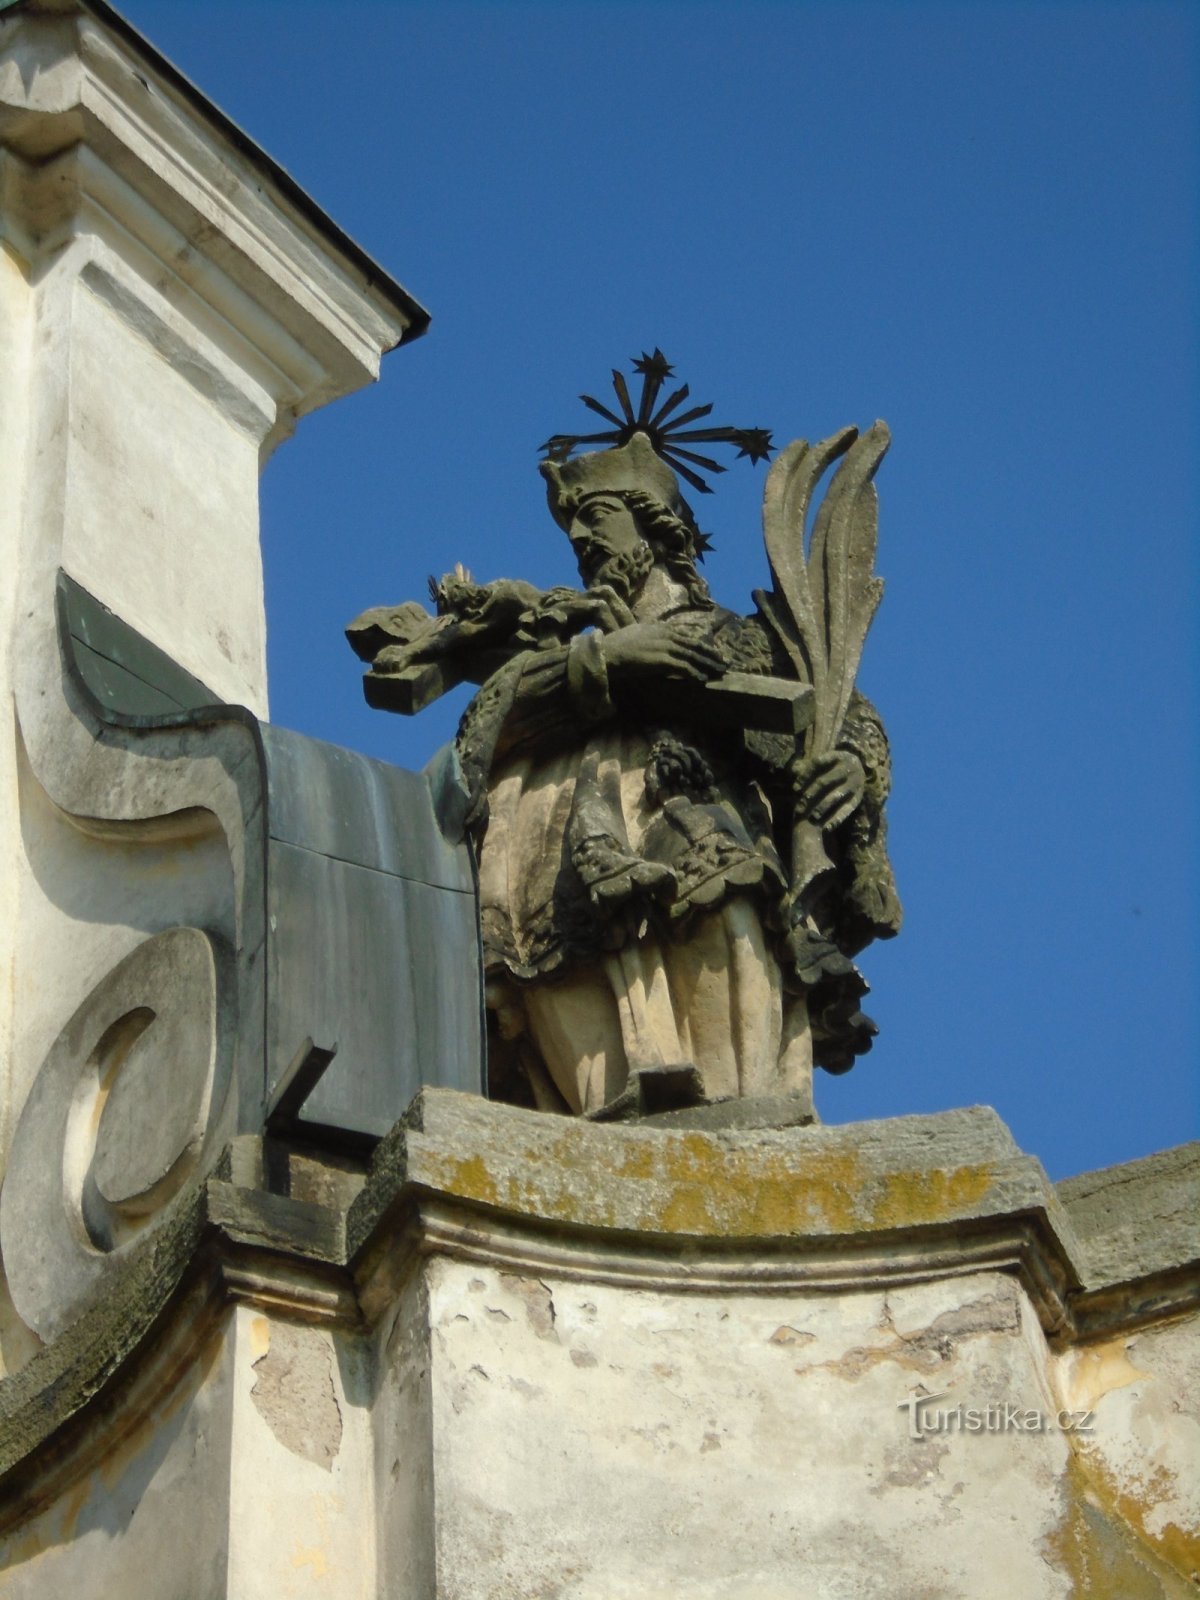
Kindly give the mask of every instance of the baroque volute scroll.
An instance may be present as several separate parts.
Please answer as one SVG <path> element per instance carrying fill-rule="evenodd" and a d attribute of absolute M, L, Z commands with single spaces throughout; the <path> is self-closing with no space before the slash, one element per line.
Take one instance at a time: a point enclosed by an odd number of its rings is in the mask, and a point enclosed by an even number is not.
<path fill-rule="evenodd" d="M 411 714 L 462 680 L 479 684 L 456 736 L 468 827 L 477 853 L 489 1016 L 491 1093 L 507 1099 L 601 1119 L 669 1112 L 706 1102 L 767 1099 L 786 1120 L 810 1116 L 812 1065 L 842 1073 L 869 1047 L 876 1028 L 860 1007 L 867 986 L 853 959 L 868 942 L 897 932 L 901 914 L 886 850 L 884 807 L 890 784 L 888 744 L 878 713 L 854 685 L 864 639 L 883 587 L 873 568 L 877 529 L 876 471 L 890 442 L 884 424 L 787 446 L 769 470 L 762 519 L 773 588 L 755 593 L 756 611 L 746 617 L 715 604 L 697 568 L 709 543 L 679 485 L 710 493 L 702 474 L 725 469 L 696 445 L 731 444 L 753 463 L 773 450 L 766 430 L 697 426 L 712 406 L 685 408 L 687 385 L 658 398 L 672 371 L 658 350 L 634 364 L 643 386 L 636 408 L 622 373 L 612 374 L 619 412 L 586 395 L 584 401 L 611 426 L 589 436 L 555 435 L 541 464 L 551 515 L 573 544 L 583 586 L 543 590 L 519 579 L 477 584 L 461 566 L 431 586 L 434 614 L 414 602 L 365 612 L 347 631 L 354 650 L 370 664 L 365 687 L 372 705 Z M 829 478 L 806 545 L 805 523 L 825 475 Z"/>

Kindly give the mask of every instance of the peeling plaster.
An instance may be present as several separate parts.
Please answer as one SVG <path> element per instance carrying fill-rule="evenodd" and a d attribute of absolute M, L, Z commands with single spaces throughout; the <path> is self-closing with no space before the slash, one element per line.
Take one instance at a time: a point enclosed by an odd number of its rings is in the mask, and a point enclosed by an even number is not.
<path fill-rule="evenodd" d="M 269 1330 L 269 1350 L 252 1363 L 256 1377 L 250 1398 L 279 1443 L 293 1453 L 331 1472 L 341 1445 L 343 1422 L 333 1383 L 332 1362 L 328 1344 L 318 1333 L 277 1322 Z"/>

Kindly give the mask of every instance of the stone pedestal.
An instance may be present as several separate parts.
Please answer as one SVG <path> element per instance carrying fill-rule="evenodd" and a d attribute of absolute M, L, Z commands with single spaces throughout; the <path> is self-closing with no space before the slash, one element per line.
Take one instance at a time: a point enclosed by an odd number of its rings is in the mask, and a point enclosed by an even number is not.
<path fill-rule="evenodd" d="M 6 1553 L 0 1593 L 16 1596 L 145 1594 L 191 1600 L 321 1594 L 346 1600 L 556 1595 L 581 1597 L 945 1597 L 1185 1596 L 1196 1561 L 1197 1360 L 1195 1212 L 1200 1154 L 1195 1147 L 1067 1185 L 1067 1206 L 987 1109 L 843 1127 L 725 1133 L 598 1127 L 428 1089 L 364 1170 L 245 1138 L 160 1249 L 154 1273 L 120 1286 L 90 1320 L 19 1373 L 0 1440 Z"/>

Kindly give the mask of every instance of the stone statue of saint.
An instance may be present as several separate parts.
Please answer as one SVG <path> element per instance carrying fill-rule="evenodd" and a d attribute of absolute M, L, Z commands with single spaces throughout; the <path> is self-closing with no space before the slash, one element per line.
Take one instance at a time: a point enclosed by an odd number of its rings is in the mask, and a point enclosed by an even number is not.
<path fill-rule="evenodd" d="M 767 455 L 769 434 L 725 429 L 682 431 L 653 410 L 666 365 L 655 351 L 636 414 L 620 379 L 622 410 L 608 448 L 570 457 L 579 439 L 556 437 L 542 466 L 551 514 L 574 548 L 583 587 L 542 591 L 517 580 L 477 585 L 460 569 L 435 585 L 436 618 L 414 603 L 367 612 L 347 630 L 354 649 L 373 665 L 366 682 L 371 703 L 412 712 L 459 680 L 479 682 L 456 739 L 477 859 L 489 1016 L 490 1092 L 547 1109 L 606 1118 L 736 1097 L 772 1097 L 810 1106 L 812 1065 L 840 1073 L 870 1046 L 875 1027 L 859 1008 L 866 986 L 852 959 L 871 939 L 896 933 L 901 915 L 886 851 L 884 809 L 890 778 L 887 740 L 875 708 L 853 688 L 858 655 L 882 586 L 872 572 L 877 517 L 872 475 L 889 442 L 881 423 L 861 438 L 851 428 L 818 445 L 792 444 L 769 474 L 763 519 L 775 590 L 756 593 L 757 612 L 747 617 L 716 606 L 696 566 L 706 545 L 676 476 L 707 488 L 689 463 L 722 470 L 684 447 L 698 438 L 742 443 L 742 454 Z M 819 476 L 841 457 L 816 519 L 806 558 L 804 519 Z"/>

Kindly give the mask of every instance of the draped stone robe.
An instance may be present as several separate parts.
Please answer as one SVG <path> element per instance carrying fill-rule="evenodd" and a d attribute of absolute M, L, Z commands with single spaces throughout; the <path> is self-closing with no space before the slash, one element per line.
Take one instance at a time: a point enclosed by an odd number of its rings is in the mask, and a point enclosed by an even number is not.
<path fill-rule="evenodd" d="M 791 819 L 785 769 L 798 752 L 794 740 L 776 735 L 744 736 L 700 716 L 686 725 L 664 711 L 653 680 L 611 694 L 598 635 L 585 635 L 513 659 L 483 686 L 463 720 L 458 747 L 474 798 L 482 926 L 493 1036 L 493 1077 L 503 1079 L 519 1063 L 537 1104 L 578 1112 L 598 1110 L 621 1090 L 631 1069 L 694 1062 L 709 1097 L 810 1094 L 814 1036 L 811 998 L 788 961 L 787 842 Z M 882 807 L 888 784 L 886 741 L 872 708 L 858 696 L 842 741 L 864 761 L 869 793 L 837 842 L 843 891 L 830 899 L 841 924 L 828 930 L 851 953 L 898 916 L 883 840 Z M 662 615 L 704 633 L 737 671 L 776 672 L 771 636 L 759 620 L 688 602 Z M 864 988 L 860 979 L 849 1000 L 817 996 L 827 1022 L 840 1009 L 843 1032 Z M 839 1062 L 836 1043 L 826 1040 L 826 1055 Z"/>

